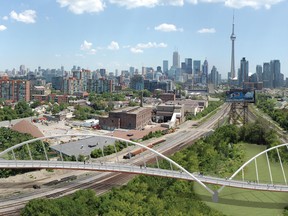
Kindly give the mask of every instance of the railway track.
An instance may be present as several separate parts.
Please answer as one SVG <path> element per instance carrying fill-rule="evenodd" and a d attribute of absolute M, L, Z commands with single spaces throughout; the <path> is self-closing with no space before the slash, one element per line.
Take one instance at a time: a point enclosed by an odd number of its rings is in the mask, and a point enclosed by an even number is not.
<path fill-rule="evenodd" d="M 46 195 L 40 196 L 40 198 L 55 198 L 71 194 L 76 191 L 80 189 L 91 189 L 95 190 L 96 194 L 100 195 L 105 193 L 111 189 L 116 186 L 120 186 L 129 182 L 136 175 L 132 174 L 112 173 L 107 173 L 94 181 L 84 182 L 76 184 L 71 187 L 55 192 L 50 193 Z M 188 145 L 190 145 L 198 139 L 202 137 L 206 133 L 204 129 L 212 129 L 219 120 L 224 117 L 228 114 L 229 105 L 223 105 L 222 109 L 212 116 L 206 121 L 199 126 L 199 130 L 194 133 L 190 135 L 189 131 L 185 131 L 188 135 L 183 137 L 181 141 L 165 149 L 165 146 L 160 146 L 157 150 L 165 155 L 170 155 L 184 148 Z M 27 197 L 24 201 L 12 200 L 13 203 L 8 203 L 10 204 L 0 206 L 0 216 L 9 216 L 11 215 L 15 216 L 20 215 L 21 211 L 30 200 L 35 198 L 33 197 L 31 198 Z M 146 161 L 150 163 L 155 162 L 155 157 L 151 158 Z M 189 136 L 194 137 L 189 139 Z M 61 188 L 61 185 L 57 186 Z M 137 164 L 137 161 L 134 162 Z M 149 153 L 146 154 L 149 155 Z"/>

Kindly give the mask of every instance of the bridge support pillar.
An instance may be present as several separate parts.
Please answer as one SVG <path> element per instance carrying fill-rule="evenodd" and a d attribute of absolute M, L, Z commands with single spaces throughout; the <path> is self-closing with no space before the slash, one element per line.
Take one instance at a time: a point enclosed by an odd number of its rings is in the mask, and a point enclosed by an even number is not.
<path fill-rule="evenodd" d="M 212 200 L 214 203 L 218 203 L 219 199 L 218 192 L 219 191 L 215 190 L 213 195 L 212 196 Z"/>

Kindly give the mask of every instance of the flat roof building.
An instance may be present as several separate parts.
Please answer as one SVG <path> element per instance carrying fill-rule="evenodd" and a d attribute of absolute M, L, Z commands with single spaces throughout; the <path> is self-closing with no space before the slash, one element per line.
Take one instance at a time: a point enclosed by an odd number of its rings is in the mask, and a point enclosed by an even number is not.
<path fill-rule="evenodd" d="M 100 126 L 102 129 L 113 130 L 118 128 L 127 129 L 134 129 L 139 130 L 143 128 L 151 121 L 152 113 L 152 108 L 147 108 L 136 106 L 138 107 L 130 107 L 123 109 L 109 112 L 109 116 L 107 117 L 99 117 L 99 122 Z"/>

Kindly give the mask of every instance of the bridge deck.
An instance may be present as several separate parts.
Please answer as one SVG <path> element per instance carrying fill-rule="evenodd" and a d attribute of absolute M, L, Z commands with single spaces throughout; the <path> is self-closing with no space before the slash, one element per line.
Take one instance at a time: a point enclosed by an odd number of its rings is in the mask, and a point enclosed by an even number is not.
<path fill-rule="evenodd" d="M 92 163 L 60 161 L 47 161 L 25 160 L 0 160 L 0 168 L 6 168 L 21 169 L 25 168 L 46 169 L 60 169 L 83 170 L 97 171 L 110 172 L 117 172 L 126 173 L 141 174 L 173 178 L 193 181 L 196 179 L 190 173 L 177 170 L 168 170 L 157 168 L 153 168 L 133 165 L 125 163 L 115 163 L 103 162 Z M 247 189 L 269 191 L 288 192 L 288 185 L 260 184 L 240 181 L 200 175 L 194 175 L 198 177 L 196 178 L 205 183 L 226 186 Z"/>

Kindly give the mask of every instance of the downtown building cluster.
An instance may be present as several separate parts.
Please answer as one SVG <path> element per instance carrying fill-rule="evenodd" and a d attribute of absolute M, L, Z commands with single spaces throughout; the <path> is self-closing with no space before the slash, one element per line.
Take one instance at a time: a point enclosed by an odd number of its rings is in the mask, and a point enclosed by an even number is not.
<path fill-rule="evenodd" d="M 231 85 L 231 82 L 233 86 L 237 86 L 244 89 L 248 88 L 252 88 L 260 90 L 263 88 L 268 88 L 272 89 L 284 87 L 287 87 L 288 81 L 286 77 L 286 82 L 285 82 L 283 73 L 281 73 L 281 65 L 280 60 L 272 60 L 269 62 L 264 62 L 263 65 L 257 65 L 256 68 L 256 72 L 254 73 L 249 73 L 249 61 L 244 57 L 243 57 L 240 62 L 240 67 L 238 70 L 238 74 L 237 79 L 233 79 L 230 72 L 229 74 L 228 72 L 228 78 Z"/>
<path fill-rule="evenodd" d="M 106 69 L 100 69 L 92 71 L 75 66 L 69 71 L 66 71 L 63 66 L 59 69 L 43 69 L 39 67 L 35 71 L 31 71 L 23 65 L 19 66 L 19 70 L 14 69 L 10 71 L 6 70 L 2 75 L 0 81 L 0 96 L 6 101 L 16 102 L 22 100 L 28 101 L 32 100 L 60 102 L 68 102 L 69 97 L 84 97 L 93 92 L 99 94 L 107 92 L 112 93 L 128 88 L 136 90 L 142 90 L 146 89 L 152 92 L 159 90 L 164 93 L 175 92 L 175 82 L 183 83 L 187 91 L 196 88 L 207 88 L 208 83 L 212 83 L 216 86 L 220 84 L 221 76 L 214 65 L 209 75 L 208 61 L 206 59 L 202 65 L 200 60 L 193 60 L 186 57 L 184 62 L 180 62 L 180 55 L 176 50 L 172 57 L 172 65 L 169 69 L 169 60 L 163 60 L 163 67 L 159 66 L 155 69 L 152 67 L 142 67 L 141 71 L 132 67 L 127 70 L 122 70 L 119 75 L 117 71 L 108 73 Z M 55 94 L 55 90 L 62 94 Z"/>

